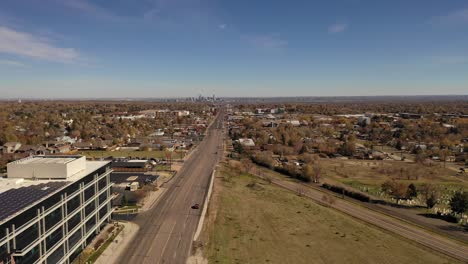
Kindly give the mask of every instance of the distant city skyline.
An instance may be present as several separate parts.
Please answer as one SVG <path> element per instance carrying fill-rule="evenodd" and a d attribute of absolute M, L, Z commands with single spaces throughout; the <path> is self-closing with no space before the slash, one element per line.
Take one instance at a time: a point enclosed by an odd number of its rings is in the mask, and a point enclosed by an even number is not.
<path fill-rule="evenodd" d="M 159 98 L 208 96 L 231 97 L 314 96 L 430 95 L 468 94 L 468 3 L 462 0 L 444 1 L 376 1 L 364 0 L 320 1 L 255 1 L 123 0 L 115 1 L 93 0 L 5 0 L 0 2 L 0 99 L 31 98 Z"/>

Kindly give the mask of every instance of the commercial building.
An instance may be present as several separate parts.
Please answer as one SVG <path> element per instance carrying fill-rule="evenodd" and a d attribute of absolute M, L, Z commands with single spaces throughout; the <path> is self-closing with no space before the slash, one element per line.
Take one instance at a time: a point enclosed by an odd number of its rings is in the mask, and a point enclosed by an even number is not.
<path fill-rule="evenodd" d="M 60 263 L 70 263 L 87 245 L 110 219 L 113 210 L 111 206 L 112 198 L 110 176 L 111 170 L 109 162 L 101 161 L 86 161 L 85 157 L 79 156 L 33 156 L 7 164 L 8 177 L 0 179 L 0 263 L 39 263 L 43 264 Z"/>

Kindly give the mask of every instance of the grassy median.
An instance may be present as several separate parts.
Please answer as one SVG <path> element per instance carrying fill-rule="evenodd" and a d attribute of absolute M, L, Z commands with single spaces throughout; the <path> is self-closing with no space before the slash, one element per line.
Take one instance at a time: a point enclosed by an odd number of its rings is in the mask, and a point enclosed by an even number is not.
<path fill-rule="evenodd" d="M 232 170 L 226 168 L 220 172 L 216 182 L 215 189 L 206 224 L 205 238 L 208 242 L 204 248 L 204 254 L 211 263 L 373 263 L 453 263 L 449 259 L 437 254 L 432 253 L 414 244 L 356 220 L 334 210 L 319 205 L 303 197 L 247 175 L 241 175 Z"/>

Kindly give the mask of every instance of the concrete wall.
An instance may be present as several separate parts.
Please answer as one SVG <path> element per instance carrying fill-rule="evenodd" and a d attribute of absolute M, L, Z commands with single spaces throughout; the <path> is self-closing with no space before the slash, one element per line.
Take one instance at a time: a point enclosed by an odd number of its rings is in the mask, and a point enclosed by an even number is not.
<path fill-rule="evenodd" d="M 86 157 L 83 156 L 78 159 L 77 159 L 72 162 L 67 163 L 67 175 L 70 176 L 71 176 L 77 173 L 86 169 Z"/>

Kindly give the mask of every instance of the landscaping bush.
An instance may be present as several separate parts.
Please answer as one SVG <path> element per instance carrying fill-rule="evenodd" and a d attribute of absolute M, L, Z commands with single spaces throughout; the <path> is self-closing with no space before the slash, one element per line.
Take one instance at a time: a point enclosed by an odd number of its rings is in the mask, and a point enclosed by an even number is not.
<path fill-rule="evenodd" d="M 98 250 L 100 246 L 104 243 L 104 239 L 101 238 L 97 240 L 94 246 L 94 250 Z"/>

